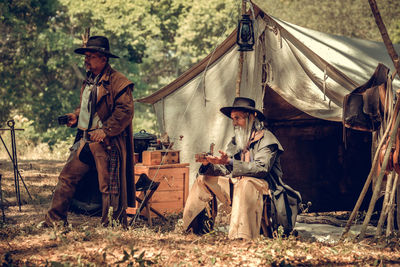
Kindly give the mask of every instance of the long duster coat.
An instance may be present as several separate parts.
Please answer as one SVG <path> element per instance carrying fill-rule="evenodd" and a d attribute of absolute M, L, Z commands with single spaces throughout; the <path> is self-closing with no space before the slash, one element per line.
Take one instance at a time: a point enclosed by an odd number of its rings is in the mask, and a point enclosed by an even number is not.
<path fill-rule="evenodd" d="M 107 64 L 98 83 L 96 111 L 103 125 L 102 128 L 106 135 L 107 141 L 116 146 L 118 151 L 120 161 L 119 164 L 119 193 L 111 198 L 111 206 L 115 206 L 113 202 L 117 203 L 119 216 L 118 216 L 122 223 L 126 225 L 126 208 L 129 206 L 134 207 L 135 203 L 134 166 L 133 158 L 134 154 L 133 145 L 133 136 L 132 121 L 134 113 L 134 106 L 132 94 L 134 84 L 130 81 L 121 73 L 113 69 Z M 81 102 L 82 100 L 82 94 L 86 85 L 85 81 L 81 89 Z M 79 117 L 80 108 L 75 110 L 75 114 Z"/>

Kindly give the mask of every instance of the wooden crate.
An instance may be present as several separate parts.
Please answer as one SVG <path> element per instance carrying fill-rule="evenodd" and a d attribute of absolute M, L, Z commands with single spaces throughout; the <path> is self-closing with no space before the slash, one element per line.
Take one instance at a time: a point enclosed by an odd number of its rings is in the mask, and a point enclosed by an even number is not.
<path fill-rule="evenodd" d="M 154 165 L 175 164 L 179 163 L 179 150 L 155 150 L 153 151 L 147 150 L 142 152 L 142 164 L 145 165 L 149 166 Z"/>
<path fill-rule="evenodd" d="M 163 214 L 177 213 L 182 212 L 185 205 L 188 194 L 189 186 L 189 163 L 182 163 L 180 164 L 152 165 L 149 166 L 141 164 L 135 164 L 135 184 L 139 178 L 140 174 L 144 173 L 148 175 L 149 178 L 161 183 L 149 202 L 151 207 Z M 140 203 L 136 202 L 136 207 L 127 209 L 127 214 L 132 214 L 136 213 L 136 209 L 139 207 Z M 143 199 L 143 192 L 136 192 L 137 195 Z M 144 208 L 143 212 L 145 212 Z"/>

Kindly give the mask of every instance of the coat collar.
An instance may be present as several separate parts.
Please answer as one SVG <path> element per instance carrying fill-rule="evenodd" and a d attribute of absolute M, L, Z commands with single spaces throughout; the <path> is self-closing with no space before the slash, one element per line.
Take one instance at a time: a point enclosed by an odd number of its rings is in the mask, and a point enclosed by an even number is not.
<path fill-rule="evenodd" d="M 107 63 L 107 64 L 102 72 L 103 72 L 103 74 L 100 79 L 99 82 L 99 84 L 103 82 L 108 82 L 109 84 L 110 77 L 112 70 L 111 66 Z"/>
<path fill-rule="evenodd" d="M 112 69 L 110 65 L 108 63 L 105 67 L 104 71 L 103 69 L 103 74 L 100 79 L 98 83 L 97 102 L 98 103 L 105 95 L 109 94 L 109 93 L 108 89 L 107 89 L 110 82 L 110 78 L 112 71 Z"/>
<path fill-rule="evenodd" d="M 242 152 L 244 152 L 248 151 L 252 143 L 254 143 L 260 140 L 264 135 L 264 130 L 261 130 L 257 131 L 253 131 L 251 134 L 250 140 L 249 141 L 246 147 Z"/>
<path fill-rule="evenodd" d="M 249 147 L 252 143 L 256 142 L 261 139 L 264 135 L 264 130 L 258 130 L 260 131 L 253 132 L 251 136 L 253 136 L 250 139 L 248 146 Z"/>

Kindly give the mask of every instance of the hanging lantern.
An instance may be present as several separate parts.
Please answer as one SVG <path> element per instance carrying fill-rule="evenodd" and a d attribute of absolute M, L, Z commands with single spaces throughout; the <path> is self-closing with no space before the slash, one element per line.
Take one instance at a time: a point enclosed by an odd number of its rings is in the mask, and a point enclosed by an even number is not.
<path fill-rule="evenodd" d="M 241 19 L 238 24 L 237 36 L 237 40 L 236 41 L 239 46 L 238 52 L 239 51 L 251 51 L 253 50 L 254 40 L 254 33 L 253 22 L 250 18 L 250 15 L 244 14 L 243 14 Z"/>

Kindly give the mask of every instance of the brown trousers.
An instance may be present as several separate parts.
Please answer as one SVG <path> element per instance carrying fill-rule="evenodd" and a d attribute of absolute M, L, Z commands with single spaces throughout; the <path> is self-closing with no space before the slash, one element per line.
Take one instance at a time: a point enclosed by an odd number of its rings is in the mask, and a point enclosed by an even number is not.
<path fill-rule="evenodd" d="M 67 213 L 78 183 L 89 170 L 89 166 L 79 160 L 79 155 L 85 143 L 82 139 L 72 146 L 70 155 L 58 178 L 58 182 L 53 195 L 51 206 L 46 215 L 45 218 L 47 224 L 52 225 L 53 223 L 61 221 L 65 224 L 67 224 Z M 113 207 L 114 214 L 112 214 L 113 218 L 118 217 L 115 213 L 118 211 L 118 201 L 114 200 L 119 198 L 109 193 L 108 155 L 101 144 L 97 143 L 90 143 L 89 148 L 93 155 L 96 167 L 98 173 L 99 189 L 102 194 L 102 225 L 108 225 L 108 213 L 111 203 L 115 204 Z M 114 201 L 110 201 L 112 197 Z"/>
<path fill-rule="evenodd" d="M 184 230 L 188 230 L 192 222 L 201 211 L 206 208 L 208 204 L 213 198 L 213 193 L 221 203 L 232 205 L 232 209 L 228 236 L 232 239 L 240 238 L 247 239 L 256 239 L 260 234 L 261 221 L 263 209 L 263 195 L 268 194 L 268 183 L 264 180 L 251 177 L 233 178 L 233 179 L 222 176 L 199 176 L 194 183 L 191 189 L 184 209 L 183 218 L 183 224 Z M 233 183 L 234 187 L 231 204 L 230 187 L 230 183 Z"/>

